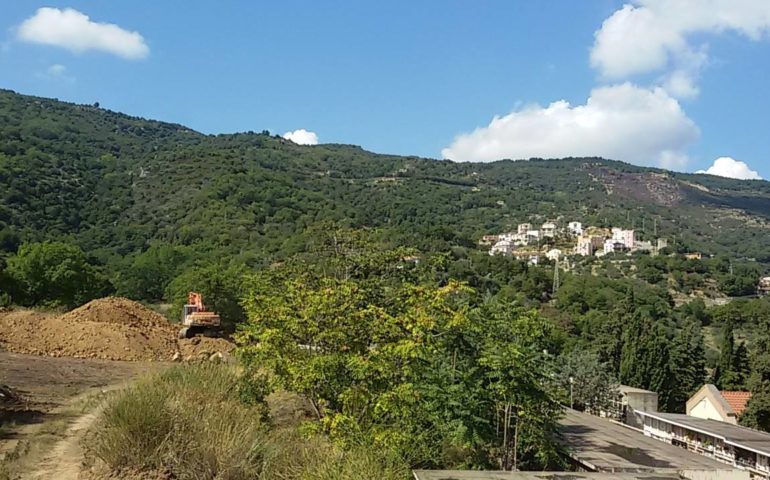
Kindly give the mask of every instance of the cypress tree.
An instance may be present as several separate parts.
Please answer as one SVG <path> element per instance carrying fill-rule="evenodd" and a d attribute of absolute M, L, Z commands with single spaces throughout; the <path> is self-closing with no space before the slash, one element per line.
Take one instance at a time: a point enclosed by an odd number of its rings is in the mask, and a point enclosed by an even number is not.
<path fill-rule="evenodd" d="M 686 320 L 682 328 L 675 338 L 671 350 L 671 358 L 670 362 L 672 374 L 675 380 L 670 405 L 670 411 L 683 413 L 687 399 L 702 386 L 706 377 L 705 347 L 700 322 L 691 318 Z"/>
<path fill-rule="evenodd" d="M 718 363 L 712 377 L 712 382 L 720 389 L 728 389 L 724 386 L 733 383 L 732 373 L 734 350 L 734 339 L 733 324 L 731 320 L 728 320 L 723 327 L 722 341 L 720 347 L 720 355 Z"/>

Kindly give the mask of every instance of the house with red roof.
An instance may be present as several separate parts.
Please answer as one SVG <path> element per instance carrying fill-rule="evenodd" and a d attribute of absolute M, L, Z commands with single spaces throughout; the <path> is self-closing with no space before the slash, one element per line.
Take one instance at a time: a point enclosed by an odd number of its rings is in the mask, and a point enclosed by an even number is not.
<path fill-rule="evenodd" d="M 686 408 L 686 415 L 694 417 L 715 420 L 733 424 L 737 424 L 739 417 L 746 407 L 747 402 L 751 397 L 751 392 L 745 391 L 721 391 L 711 384 L 705 384 L 687 401 Z"/>

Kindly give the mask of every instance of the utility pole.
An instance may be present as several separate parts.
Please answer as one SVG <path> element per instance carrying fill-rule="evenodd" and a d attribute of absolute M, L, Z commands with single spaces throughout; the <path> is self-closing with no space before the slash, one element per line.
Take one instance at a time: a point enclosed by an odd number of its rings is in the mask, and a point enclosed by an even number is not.
<path fill-rule="evenodd" d="M 657 238 L 657 218 L 655 218 L 654 221 L 654 237 Z"/>
<path fill-rule="evenodd" d="M 570 376 L 569 378 L 570 390 L 570 408 L 574 410 L 574 377 Z"/>

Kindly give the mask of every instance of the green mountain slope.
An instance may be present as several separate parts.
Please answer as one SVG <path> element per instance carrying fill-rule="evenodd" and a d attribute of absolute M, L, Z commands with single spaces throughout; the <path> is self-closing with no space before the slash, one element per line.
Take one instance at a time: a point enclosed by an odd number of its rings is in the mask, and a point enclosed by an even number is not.
<path fill-rule="evenodd" d="M 643 237 L 666 236 L 689 248 L 770 262 L 770 248 L 765 240 L 770 229 L 770 182 L 741 181 L 668 172 L 599 159 L 506 161 L 484 164 L 460 163 L 371 153 L 350 145 L 299 146 L 262 132 L 207 136 L 181 126 L 131 117 L 92 106 L 84 106 L 0 91 L 0 250 L 13 251 L 21 241 L 70 238 L 95 258 L 109 264 L 120 257 L 145 250 L 153 240 L 192 246 L 203 255 L 237 255 L 248 261 L 271 260 L 298 249 L 307 228 L 325 221 L 384 228 L 394 243 L 407 243 L 430 249 L 475 242 L 482 234 L 509 230 L 519 222 L 551 219 L 578 220 L 588 224 L 635 227 Z"/>

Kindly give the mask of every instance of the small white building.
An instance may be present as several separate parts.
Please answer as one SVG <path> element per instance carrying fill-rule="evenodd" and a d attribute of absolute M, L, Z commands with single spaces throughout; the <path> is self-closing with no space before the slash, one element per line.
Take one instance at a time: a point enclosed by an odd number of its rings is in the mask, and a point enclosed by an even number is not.
<path fill-rule="evenodd" d="M 546 258 L 551 261 L 557 261 L 562 257 L 563 253 L 560 249 L 550 249 L 546 254 Z"/>
<path fill-rule="evenodd" d="M 607 239 L 604 243 L 603 248 L 603 252 L 605 255 L 617 252 L 621 252 L 629 249 L 624 243 L 623 243 L 613 239 Z"/>
<path fill-rule="evenodd" d="M 686 411 L 687 415 L 699 418 L 716 420 L 733 424 L 737 424 L 738 417 L 744 411 L 749 400 L 752 394 L 748 391 L 721 391 L 715 386 L 711 384 L 706 384 L 690 397 L 686 404 Z"/>
<path fill-rule="evenodd" d="M 574 221 L 568 223 L 568 232 L 573 235 L 575 236 L 579 236 L 583 235 L 583 227 L 581 222 Z"/>
<path fill-rule="evenodd" d="M 527 242 L 530 243 L 536 243 L 540 240 L 541 236 L 541 232 L 538 230 L 529 230 L 526 232 Z"/>
<path fill-rule="evenodd" d="M 637 240 L 634 245 L 634 246 L 633 250 L 647 252 L 653 252 L 654 250 L 654 246 L 652 242 L 648 241 L 641 241 Z"/>
<path fill-rule="evenodd" d="M 528 230 L 532 230 L 532 225 L 529 223 L 521 223 L 523 224 L 519 224 L 517 229 L 517 233 L 522 234 L 526 234 Z"/>
<path fill-rule="evenodd" d="M 492 246 L 489 252 L 490 256 L 499 255 L 510 255 L 513 249 L 512 246 L 512 242 L 508 240 L 500 240 Z"/>

